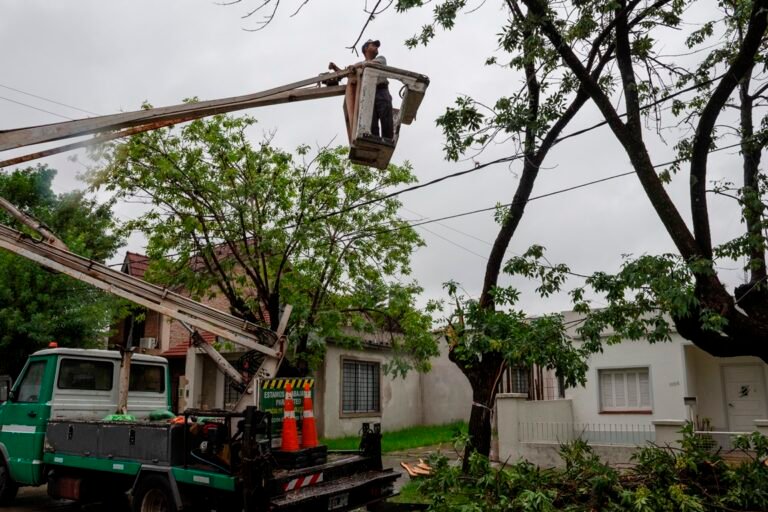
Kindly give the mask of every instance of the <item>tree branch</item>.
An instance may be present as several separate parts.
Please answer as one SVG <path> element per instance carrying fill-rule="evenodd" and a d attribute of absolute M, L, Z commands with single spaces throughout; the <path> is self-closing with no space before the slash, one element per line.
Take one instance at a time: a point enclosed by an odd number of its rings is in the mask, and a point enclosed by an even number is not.
<path fill-rule="evenodd" d="M 752 68 L 755 56 L 761 45 L 768 23 L 766 15 L 768 8 L 768 0 L 754 0 L 747 31 L 740 48 L 728 71 L 717 86 L 702 112 L 697 126 L 691 155 L 690 174 L 690 187 L 691 205 L 694 234 L 702 256 L 708 259 L 712 259 L 712 245 L 706 194 L 707 164 L 708 156 L 713 140 L 713 128 L 724 105 L 739 83 Z"/>

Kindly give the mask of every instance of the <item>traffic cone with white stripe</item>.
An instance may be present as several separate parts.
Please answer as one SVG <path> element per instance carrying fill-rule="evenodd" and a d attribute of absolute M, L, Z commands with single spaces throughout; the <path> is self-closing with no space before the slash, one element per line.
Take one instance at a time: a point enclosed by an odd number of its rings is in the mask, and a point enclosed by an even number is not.
<path fill-rule="evenodd" d="M 283 419 L 281 441 L 281 451 L 298 451 L 299 447 L 298 436 L 292 389 L 291 383 L 287 383 L 285 387 L 284 415 Z"/>
<path fill-rule="evenodd" d="M 302 437 L 301 448 L 313 448 L 318 446 L 318 441 L 315 418 L 313 412 L 313 401 L 311 397 L 310 385 L 305 382 L 304 389 L 303 411 L 302 418 Z"/>

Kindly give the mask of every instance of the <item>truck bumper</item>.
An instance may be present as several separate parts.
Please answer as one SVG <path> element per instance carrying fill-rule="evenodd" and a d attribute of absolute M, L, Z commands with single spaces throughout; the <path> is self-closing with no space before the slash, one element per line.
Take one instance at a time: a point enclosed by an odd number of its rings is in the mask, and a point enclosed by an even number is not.
<path fill-rule="evenodd" d="M 372 470 L 348 476 L 287 492 L 270 500 L 270 506 L 271 510 L 283 512 L 314 511 L 330 511 L 341 512 L 354 509 L 383 500 L 394 495 L 394 482 L 400 475 L 391 469 L 382 471 Z"/>

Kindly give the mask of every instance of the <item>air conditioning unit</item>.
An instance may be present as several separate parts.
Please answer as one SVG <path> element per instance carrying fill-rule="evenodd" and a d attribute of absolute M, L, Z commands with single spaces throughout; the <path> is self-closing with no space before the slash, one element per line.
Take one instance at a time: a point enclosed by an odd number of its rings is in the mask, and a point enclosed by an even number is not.
<path fill-rule="evenodd" d="M 157 346 L 157 339 L 154 337 L 143 337 L 139 339 L 139 344 L 141 349 L 155 349 Z"/>

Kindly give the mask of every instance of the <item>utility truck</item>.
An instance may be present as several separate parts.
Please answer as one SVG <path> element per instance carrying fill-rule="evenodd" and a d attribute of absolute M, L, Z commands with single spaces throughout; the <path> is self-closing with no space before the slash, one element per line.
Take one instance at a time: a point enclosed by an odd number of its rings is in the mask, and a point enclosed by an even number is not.
<path fill-rule="evenodd" d="M 179 417 L 167 419 L 170 389 L 167 362 L 162 358 L 123 351 L 83 350 L 52 347 L 32 354 L 14 385 L 0 377 L 0 497 L 0 507 L 11 505 L 19 487 L 47 485 L 50 496 L 84 502 L 121 500 L 130 490 L 134 512 L 163 512 L 197 508 L 249 512 L 326 510 L 343 511 L 366 506 L 373 507 L 394 494 L 395 471 L 382 468 L 380 425 L 363 424 L 359 451 L 332 453 L 322 447 L 287 453 L 272 436 L 272 415 L 259 408 L 259 390 L 265 381 L 275 378 L 286 350 L 285 332 L 291 307 L 286 304 L 278 328 L 274 332 L 70 252 L 64 242 L 38 221 L 1 197 L 0 207 L 20 223 L 24 232 L 0 224 L 0 247 L 178 321 L 189 330 L 192 344 L 209 356 L 243 393 L 234 410 L 187 410 Z M 1 160 L 0 168 L 102 142 L 211 115 L 268 105 L 345 95 L 344 108 L 352 162 L 383 168 L 388 164 L 398 140 L 401 125 L 413 122 L 429 81 L 425 75 L 364 62 L 337 73 L 329 73 L 249 95 L 9 130 L 0 130 L 0 152 L 92 134 L 92 138 Z M 400 109 L 394 109 L 395 138 L 385 139 L 371 135 L 376 84 L 383 78 L 402 84 Z M 249 349 L 247 372 L 234 367 L 198 334 L 201 329 Z"/>
<path fill-rule="evenodd" d="M 373 504 L 393 495 L 393 484 L 399 474 L 382 468 L 378 427 L 364 424 L 360 451 L 323 455 L 324 462 L 283 467 L 276 459 L 271 436 L 271 416 L 249 405 L 242 412 L 186 410 L 182 421 L 163 419 L 152 421 L 153 414 L 170 408 L 168 367 L 165 358 L 135 353 L 131 358 L 127 407 L 135 421 L 113 421 L 101 419 L 118 409 L 120 377 L 123 361 L 120 351 L 52 348 L 32 353 L 0 411 L 0 506 L 11 506 L 19 486 L 47 486 L 50 497 L 87 502 L 121 503 L 131 491 L 134 511 L 151 512 L 187 509 L 227 511 L 248 510 L 254 511 L 343 510 Z"/>

